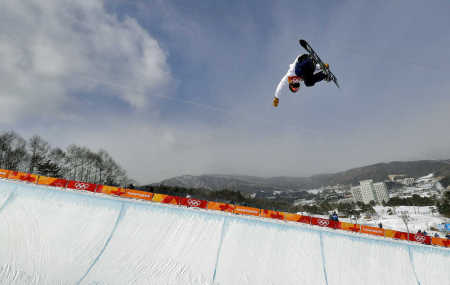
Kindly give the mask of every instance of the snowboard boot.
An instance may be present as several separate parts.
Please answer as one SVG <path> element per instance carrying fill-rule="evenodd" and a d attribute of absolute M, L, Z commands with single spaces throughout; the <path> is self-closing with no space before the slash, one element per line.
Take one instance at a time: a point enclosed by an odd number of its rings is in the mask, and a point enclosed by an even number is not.
<path fill-rule="evenodd" d="M 328 71 L 329 71 L 329 65 L 328 63 L 324 63 L 324 65 L 326 69 L 327 70 L 323 70 L 323 72 L 327 75 L 325 79 L 328 82 L 332 80 L 332 76 L 331 75 Z"/>
<path fill-rule="evenodd" d="M 327 72 L 329 69 L 329 65 L 328 63 L 324 63 L 325 69 L 323 69 L 321 65 L 318 63 L 316 65 L 316 70 L 321 70 L 325 72 Z"/>

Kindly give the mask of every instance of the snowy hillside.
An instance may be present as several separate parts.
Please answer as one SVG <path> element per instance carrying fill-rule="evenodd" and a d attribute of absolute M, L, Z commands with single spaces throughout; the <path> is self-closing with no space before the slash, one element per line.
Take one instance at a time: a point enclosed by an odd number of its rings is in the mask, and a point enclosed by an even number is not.
<path fill-rule="evenodd" d="M 0 180 L 0 284 L 223 284 L 328 284 L 443 284 L 450 279 L 450 253 L 449 249 L 337 231 L 296 223 L 233 215 L 227 213 L 184 208 L 176 206 L 122 199 L 92 193 L 53 189 L 41 186 Z"/>

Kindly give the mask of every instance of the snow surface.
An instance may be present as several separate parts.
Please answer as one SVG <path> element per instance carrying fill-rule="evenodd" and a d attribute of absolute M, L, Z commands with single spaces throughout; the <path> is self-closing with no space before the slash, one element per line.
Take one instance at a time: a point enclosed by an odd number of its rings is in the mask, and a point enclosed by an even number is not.
<path fill-rule="evenodd" d="M 326 284 L 446 284 L 450 278 L 450 249 L 441 248 L 319 228 L 296 223 L 291 223 L 153 203 L 122 199 L 84 192 L 50 188 L 17 182 L 0 180 L 0 284 Z"/>

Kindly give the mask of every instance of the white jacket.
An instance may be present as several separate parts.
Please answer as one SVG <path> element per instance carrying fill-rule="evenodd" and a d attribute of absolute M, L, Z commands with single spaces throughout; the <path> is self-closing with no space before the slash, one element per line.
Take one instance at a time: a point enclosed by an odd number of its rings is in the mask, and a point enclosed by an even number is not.
<path fill-rule="evenodd" d="M 282 92 L 284 89 L 288 89 L 288 85 L 289 85 L 288 81 L 288 77 L 291 76 L 296 76 L 295 71 L 295 66 L 298 60 L 299 56 L 297 56 L 294 61 L 290 64 L 289 69 L 287 72 L 278 84 L 278 85 L 276 89 L 274 97 L 279 98 L 279 96 Z M 320 65 L 318 64 L 316 64 L 316 70 L 318 70 L 320 69 Z"/>

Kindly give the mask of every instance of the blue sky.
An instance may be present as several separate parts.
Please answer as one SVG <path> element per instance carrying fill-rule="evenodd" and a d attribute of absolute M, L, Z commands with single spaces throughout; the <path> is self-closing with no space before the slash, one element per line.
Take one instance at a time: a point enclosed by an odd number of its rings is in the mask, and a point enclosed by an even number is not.
<path fill-rule="evenodd" d="M 450 158 L 448 65 L 450 61 L 449 1 L 116 1 L 29 1 L 6 1 L 0 15 L 0 129 L 16 131 L 26 138 L 38 133 L 54 146 L 64 147 L 74 142 L 96 150 L 104 148 L 140 183 L 156 182 L 169 177 L 186 174 L 197 175 L 211 173 L 268 176 L 301 176 L 341 170 L 382 161 Z M 304 88 L 296 94 L 281 94 L 279 108 L 272 108 L 271 101 L 276 86 L 294 58 L 303 51 L 298 44 L 298 38 L 305 38 L 331 67 L 343 87 L 339 91 L 333 84 L 319 83 L 314 88 Z"/>

